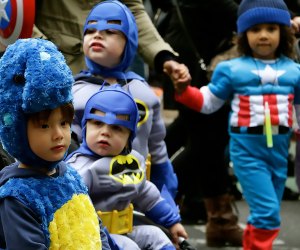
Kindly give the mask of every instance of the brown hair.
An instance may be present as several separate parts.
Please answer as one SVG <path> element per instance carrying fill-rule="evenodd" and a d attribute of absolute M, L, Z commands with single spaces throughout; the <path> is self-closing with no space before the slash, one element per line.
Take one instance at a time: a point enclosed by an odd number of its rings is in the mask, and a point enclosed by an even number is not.
<path fill-rule="evenodd" d="M 66 103 L 60 106 L 59 107 L 62 113 L 62 115 L 69 124 L 71 124 L 73 120 L 74 116 L 74 108 L 72 103 Z M 48 119 L 50 115 L 53 110 L 49 109 L 48 110 L 44 110 L 39 112 L 33 113 L 28 115 L 27 117 L 28 121 L 29 119 L 33 121 L 34 123 L 38 123 L 42 121 L 48 120 Z"/>
<path fill-rule="evenodd" d="M 280 42 L 276 52 L 276 56 L 280 56 L 280 54 L 282 54 L 292 59 L 295 59 L 296 57 L 295 49 L 294 45 L 295 41 L 295 37 L 290 27 L 283 25 L 279 25 L 280 27 Z M 238 36 L 237 45 L 238 52 L 243 55 L 247 55 L 252 56 L 252 51 L 249 45 L 246 33 L 245 31 Z"/>

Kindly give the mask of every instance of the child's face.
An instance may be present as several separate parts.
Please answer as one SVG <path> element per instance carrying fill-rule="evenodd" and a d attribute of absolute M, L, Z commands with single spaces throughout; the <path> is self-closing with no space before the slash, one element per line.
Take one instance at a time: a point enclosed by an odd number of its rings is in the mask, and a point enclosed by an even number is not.
<path fill-rule="evenodd" d="M 130 130 L 128 128 L 118 125 L 111 125 L 95 120 L 88 120 L 86 128 L 86 141 L 89 148 L 95 153 L 102 156 L 112 156 L 119 155 L 127 145 L 130 134 Z M 100 116 L 103 115 L 103 112 L 96 110 L 95 114 Z M 122 119 L 122 117 L 118 116 L 118 119 Z"/>
<path fill-rule="evenodd" d="M 249 45 L 252 50 L 253 57 L 261 59 L 275 59 L 276 57 L 276 51 L 279 45 L 280 41 L 280 26 L 277 24 L 260 24 L 252 27 L 246 32 Z"/>
<path fill-rule="evenodd" d="M 57 161 L 61 160 L 64 156 L 70 144 L 71 138 L 70 123 L 65 120 L 59 107 L 51 112 L 48 120 L 36 122 L 30 119 L 28 121 L 27 128 L 27 132 L 29 144 L 32 151 L 38 156 L 43 159 L 47 161 Z"/>
<path fill-rule="evenodd" d="M 93 29 L 91 29 L 86 31 L 83 42 L 83 50 L 85 55 L 90 59 L 96 63 L 108 68 L 112 68 L 116 66 L 120 63 L 122 59 L 122 55 L 126 44 L 126 39 L 124 35 L 121 31 L 111 29 L 107 30 L 100 31 Z"/>

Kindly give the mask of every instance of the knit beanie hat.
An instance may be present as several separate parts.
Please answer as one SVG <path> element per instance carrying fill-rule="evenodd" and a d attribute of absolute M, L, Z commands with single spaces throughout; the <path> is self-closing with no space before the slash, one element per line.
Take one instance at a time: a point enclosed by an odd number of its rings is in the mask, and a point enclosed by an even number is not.
<path fill-rule="evenodd" d="M 239 6 L 238 12 L 237 29 L 239 34 L 244 32 L 254 25 L 265 23 L 274 23 L 283 25 L 290 26 L 291 17 L 287 7 L 283 0 L 242 0 Z"/>

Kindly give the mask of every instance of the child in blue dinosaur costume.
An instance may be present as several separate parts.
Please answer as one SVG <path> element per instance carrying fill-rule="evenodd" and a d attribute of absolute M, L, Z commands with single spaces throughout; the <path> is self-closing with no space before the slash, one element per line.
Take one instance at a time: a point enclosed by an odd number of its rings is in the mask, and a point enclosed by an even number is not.
<path fill-rule="evenodd" d="M 90 96 L 99 90 L 104 81 L 108 85 L 117 83 L 130 89 L 130 91 L 138 105 L 140 116 L 138 124 L 137 136 L 133 142 L 133 148 L 139 152 L 146 158 L 150 152 L 151 158 L 151 180 L 161 191 L 164 185 L 174 199 L 177 192 L 178 182 L 168 155 L 164 139 L 166 134 L 165 127 L 160 111 L 160 101 L 143 78 L 133 72 L 125 72 L 135 57 L 138 44 L 138 33 L 135 20 L 129 9 L 124 5 L 118 1 L 104 1 L 94 7 L 89 14 L 84 25 L 83 52 L 84 51 L 87 70 L 74 77 L 76 81 L 73 87 L 75 118 L 72 127 L 72 129 L 81 142 L 81 121 L 85 105 Z"/>
<path fill-rule="evenodd" d="M 115 210 L 125 212 L 132 202 L 134 208 L 144 213 L 149 218 L 156 223 L 168 228 L 172 236 L 174 243 L 179 244 L 178 237 L 186 238 L 187 234 L 184 228 L 180 223 L 180 215 L 170 205 L 166 200 L 162 198 L 158 189 L 154 184 L 146 179 L 145 168 L 145 159 L 140 153 L 132 149 L 132 144 L 137 132 L 137 124 L 139 117 L 137 105 L 131 95 L 117 84 L 115 84 L 93 94 L 87 102 L 82 121 L 83 132 L 82 133 L 83 141 L 79 149 L 73 152 L 67 162 L 78 171 L 83 178 L 88 187 L 89 194 L 97 211 L 106 212 L 111 212 Z M 130 250 L 141 249 L 159 249 L 170 250 L 175 248 L 167 236 L 158 227 L 150 225 L 142 225 L 134 226 L 131 232 L 131 226 L 125 226 L 115 231 L 110 231 L 112 237 L 121 248 Z M 110 224 L 103 224 L 111 229 Z"/>
<path fill-rule="evenodd" d="M 0 133 L 1 141 L 6 151 L 18 161 L 6 167 L 0 173 L 0 248 L 9 249 L 79 249 L 109 249 L 108 240 L 102 228 L 96 212 L 88 195 L 87 188 L 78 173 L 63 161 L 71 140 L 70 126 L 74 113 L 71 90 L 73 79 L 71 71 L 66 64 L 63 56 L 51 42 L 40 39 L 20 39 L 8 47 L 0 61 Z"/>

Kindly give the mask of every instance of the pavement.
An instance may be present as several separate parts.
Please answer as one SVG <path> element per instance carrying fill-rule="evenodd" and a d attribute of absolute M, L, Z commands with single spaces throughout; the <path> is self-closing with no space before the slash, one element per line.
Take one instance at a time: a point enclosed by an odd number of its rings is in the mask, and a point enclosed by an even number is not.
<path fill-rule="evenodd" d="M 282 201 L 281 217 L 282 221 L 281 230 L 278 236 L 273 245 L 273 250 L 300 250 L 300 200 L 296 201 Z M 242 250 L 242 247 L 232 247 L 214 248 L 206 246 L 205 235 L 205 225 L 201 224 L 193 224 L 189 225 L 185 224 L 184 225 L 189 235 L 188 242 L 194 247 L 198 250 L 211 250 L 215 249 L 238 250 Z M 245 201 L 243 200 L 236 202 L 239 214 L 239 223 L 242 228 L 245 228 L 248 214 L 249 214 L 248 207 Z"/>

